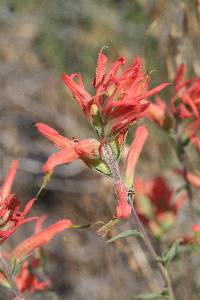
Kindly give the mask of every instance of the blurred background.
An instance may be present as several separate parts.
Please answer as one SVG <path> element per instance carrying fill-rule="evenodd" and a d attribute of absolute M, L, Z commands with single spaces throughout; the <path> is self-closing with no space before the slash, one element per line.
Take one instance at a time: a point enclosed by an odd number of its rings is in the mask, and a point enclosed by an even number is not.
<path fill-rule="evenodd" d="M 196 0 L 76 0 L 0 0 L 0 158 L 1 168 L 0 177 L 2 182 L 13 159 L 20 158 L 20 165 L 13 188 L 19 197 L 22 205 L 35 196 L 42 182 L 42 165 L 55 149 L 47 140 L 39 135 L 34 126 L 36 122 L 45 122 L 69 138 L 76 137 L 82 138 L 94 136 L 82 113 L 60 78 L 63 72 L 71 73 L 80 72 L 83 76 L 86 87 L 91 91 L 91 81 L 95 71 L 98 48 L 109 46 L 105 51 L 112 62 L 118 55 L 124 55 L 130 63 L 137 54 L 141 56 L 148 72 L 153 71 L 151 87 L 167 80 L 173 80 L 178 65 L 183 62 L 187 63 L 189 75 L 200 75 L 200 1 Z M 108 246 L 103 239 L 96 234 L 97 225 L 85 230 L 65 232 L 55 239 L 45 248 L 48 261 L 47 272 L 53 283 L 54 289 L 59 299 L 86 300 L 131 299 L 131 295 L 147 291 L 155 291 L 156 281 L 160 279 L 156 270 L 152 270 L 142 244 L 133 238 Z M 88 169 L 82 162 L 78 160 L 68 165 L 58 167 L 52 179 L 36 204 L 32 214 L 36 215 L 49 214 L 47 225 L 62 218 L 70 218 L 76 223 L 85 224 L 108 220 L 112 217 L 115 206 L 112 181 L 101 176 Z M 150 125 L 150 135 L 137 168 L 138 174 L 149 178 L 160 173 L 167 175 L 170 167 L 176 165 L 177 161 L 166 136 L 160 130 Z M 186 300 L 190 299 L 195 300 L 199 299 L 200 284 L 199 275 L 199 264 L 191 255 L 188 259 L 184 258 L 175 264 L 171 271 L 178 299 Z M 7 249 L 12 249 L 15 245 L 33 232 L 33 226 L 29 224 L 21 228 L 7 243 Z M 184 214 L 180 216 L 176 232 L 172 232 L 166 245 L 172 241 L 174 236 L 185 233 L 190 225 L 186 220 Z M 129 221 L 119 225 L 116 231 L 122 231 L 134 225 Z M 191 272 L 197 273 L 194 281 L 190 276 Z M 0 299 L 7 299 L 3 291 Z M 161 245 L 155 241 L 158 251 Z M 167 92 L 161 94 L 167 99 Z"/>

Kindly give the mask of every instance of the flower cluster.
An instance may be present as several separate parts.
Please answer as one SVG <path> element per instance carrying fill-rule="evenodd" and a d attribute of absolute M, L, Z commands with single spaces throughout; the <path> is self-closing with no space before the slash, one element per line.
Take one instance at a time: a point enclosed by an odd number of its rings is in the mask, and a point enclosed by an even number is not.
<path fill-rule="evenodd" d="M 35 217 L 30 218 L 26 218 L 26 216 L 29 212 L 33 205 L 36 199 L 35 198 L 29 201 L 23 211 L 20 210 L 20 203 L 16 195 L 11 193 L 11 189 L 15 176 L 18 165 L 18 161 L 13 161 L 13 162 L 2 187 L 0 193 L 0 243 L 4 242 L 8 237 L 14 233 L 19 226 L 27 222 L 31 221 L 35 219 Z"/>
<path fill-rule="evenodd" d="M 97 130 L 101 137 L 110 138 L 117 136 L 120 134 L 124 135 L 133 123 L 145 115 L 149 106 L 149 104 L 146 98 L 157 93 L 170 84 L 164 83 L 151 90 L 147 91 L 150 80 L 150 75 L 145 75 L 142 70 L 142 64 L 141 60 L 138 56 L 128 68 L 125 68 L 125 57 L 119 57 L 113 64 L 109 71 L 106 74 L 105 70 L 107 62 L 107 57 L 100 49 L 98 56 L 96 74 L 93 80 L 94 95 L 91 95 L 85 90 L 82 78 L 80 74 L 73 74 L 69 76 L 66 74 L 63 75 L 63 79 L 66 85 L 71 91 L 75 99 L 83 111 L 94 127 L 99 127 Z M 99 120 L 97 121 L 95 117 L 98 113 Z"/>
<path fill-rule="evenodd" d="M 110 69 L 106 73 L 107 57 L 100 49 L 98 56 L 96 73 L 93 79 L 94 94 L 90 95 L 84 87 L 82 78 L 80 74 L 73 74 L 71 75 L 63 74 L 63 81 L 72 93 L 76 101 L 95 130 L 97 134 L 98 140 L 92 139 L 79 140 L 75 139 L 71 140 L 62 136 L 55 130 L 45 124 L 37 123 L 36 126 L 40 133 L 46 137 L 58 147 L 60 151 L 50 157 L 45 164 L 43 168 L 44 172 L 51 172 L 58 165 L 68 163 L 79 158 L 90 167 L 106 175 L 112 176 L 115 182 L 115 190 L 118 202 L 116 213 L 116 218 L 128 218 L 131 213 L 131 209 L 130 205 L 127 201 L 128 197 L 128 190 L 133 186 L 133 174 L 135 165 L 147 136 L 147 132 L 145 128 L 140 128 L 131 147 L 125 163 L 125 174 L 124 181 L 119 175 L 117 161 L 120 155 L 121 147 L 125 141 L 125 137 L 131 125 L 148 113 L 149 104 L 147 97 L 154 95 L 169 85 L 169 83 L 164 83 L 148 91 L 150 79 L 150 75 L 145 75 L 142 69 L 142 64 L 141 60 L 138 56 L 129 67 L 125 68 L 125 57 L 119 57 L 113 64 Z"/>

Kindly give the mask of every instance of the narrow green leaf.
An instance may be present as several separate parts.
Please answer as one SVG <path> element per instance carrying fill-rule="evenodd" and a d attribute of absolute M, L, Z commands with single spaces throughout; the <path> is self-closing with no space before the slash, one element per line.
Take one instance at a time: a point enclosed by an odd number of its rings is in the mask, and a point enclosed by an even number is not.
<path fill-rule="evenodd" d="M 142 237 L 142 235 L 139 231 L 135 230 L 128 230 L 123 232 L 122 232 L 116 236 L 108 240 L 107 243 L 110 243 L 119 239 L 131 236 L 138 237 Z"/>
<path fill-rule="evenodd" d="M 169 264 L 177 255 L 180 247 L 179 248 L 180 244 L 180 240 L 176 240 L 172 245 L 168 252 L 166 254 L 162 255 L 162 260 L 163 264 L 167 267 Z"/>
<path fill-rule="evenodd" d="M 51 178 L 53 172 L 52 171 L 50 172 L 45 173 L 45 175 L 44 175 L 42 184 L 36 196 L 36 198 L 38 198 L 43 189 L 44 189 L 49 182 Z"/>

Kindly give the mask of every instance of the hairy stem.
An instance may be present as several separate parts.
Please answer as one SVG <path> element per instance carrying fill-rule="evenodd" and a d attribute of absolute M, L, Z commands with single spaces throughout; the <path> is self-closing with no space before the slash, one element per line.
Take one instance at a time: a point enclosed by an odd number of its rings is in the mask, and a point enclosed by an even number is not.
<path fill-rule="evenodd" d="M 14 276 L 11 274 L 10 269 L 7 262 L 3 256 L 1 252 L 0 253 L 0 263 L 7 279 L 9 281 L 9 285 L 10 284 L 14 299 L 19 300 L 25 300 L 25 298 L 21 293 L 18 288 L 16 284 Z"/>
<path fill-rule="evenodd" d="M 135 209 L 132 203 L 131 204 L 133 217 L 136 223 L 138 228 L 142 234 L 144 242 L 152 258 L 156 263 L 160 272 L 164 282 L 169 294 L 169 299 L 171 300 L 175 300 L 175 296 L 173 290 L 171 280 L 167 269 L 162 264 L 160 256 L 158 256 L 156 252 L 150 239 L 149 238 L 147 233 L 139 218 Z M 113 155 L 112 150 L 108 144 L 104 144 L 102 148 L 103 152 L 103 156 L 105 161 L 109 168 L 115 183 L 115 187 L 118 184 L 123 182 L 121 176 L 118 164 Z M 127 194 L 127 202 L 128 200 L 128 192 Z"/>

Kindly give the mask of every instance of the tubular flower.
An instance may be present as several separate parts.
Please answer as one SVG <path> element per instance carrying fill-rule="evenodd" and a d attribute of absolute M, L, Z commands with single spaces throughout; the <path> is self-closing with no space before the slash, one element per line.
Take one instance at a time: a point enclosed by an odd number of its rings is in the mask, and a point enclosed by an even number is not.
<path fill-rule="evenodd" d="M 18 161 L 13 161 L 4 183 L 1 189 L 0 194 L 0 243 L 4 242 L 10 235 L 12 235 L 21 224 L 28 222 L 37 218 L 25 218 L 27 214 L 28 214 L 34 203 L 35 199 L 30 200 L 27 204 L 25 208 L 21 213 L 20 208 L 20 204 L 18 199 L 15 194 L 10 193 L 11 189 L 16 173 L 16 172 L 18 165 Z"/>
<path fill-rule="evenodd" d="M 57 131 L 43 123 L 37 123 L 36 126 L 39 132 L 51 141 L 52 141 L 54 145 L 60 149 L 60 151 L 50 156 L 49 158 L 43 167 L 43 171 L 46 172 L 52 171 L 56 166 L 62 164 L 66 164 L 75 160 L 79 158 L 83 160 L 86 164 L 88 160 L 91 160 L 99 157 L 99 153 L 98 149 L 100 144 L 97 140 L 93 139 L 87 139 L 81 140 L 75 139 L 71 140 L 60 135 Z"/>
<path fill-rule="evenodd" d="M 170 84 L 164 83 L 151 90 L 147 91 L 150 80 L 150 75 L 145 75 L 142 71 L 142 63 L 140 58 L 136 58 L 132 65 L 127 68 L 124 68 L 125 62 L 125 57 L 119 57 L 113 64 L 108 72 L 106 74 L 105 69 L 107 62 L 107 58 L 100 49 L 98 54 L 98 58 L 96 72 L 94 79 L 93 78 L 94 95 L 90 95 L 84 88 L 81 76 L 78 74 L 73 74 L 70 76 L 63 74 L 63 80 L 72 93 L 77 102 L 92 124 L 92 110 L 96 107 L 100 115 L 101 125 L 104 128 L 103 133 L 104 137 L 114 137 L 122 133 L 124 134 L 135 121 L 143 117 L 147 112 L 149 105 L 146 98 L 157 93 Z M 73 80 L 77 77 L 77 81 Z"/>
<path fill-rule="evenodd" d="M 116 193 L 118 201 L 118 204 L 116 208 L 116 217 L 119 219 L 126 219 L 130 217 L 131 213 L 131 206 L 127 201 L 128 190 L 124 184 L 121 183 L 116 185 Z"/>
<path fill-rule="evenodd" d="M 171 227 L 178 212 L 180 208 L 185 200 L 185 193 L 180 194 L 176 199 L 174 203 L 173 198 L 173 191 L 169 187 L 165 181 L 163 177 L 159 176 L 154 179 L 155 180 L 149 181 L 144 181 L 138 177 L 135 181 L 136 201 L 136 209 L 141 220 L 144 224 L 148 226 L 151 231 L 156 235 L 160 235 L 163 229 Z"/>

